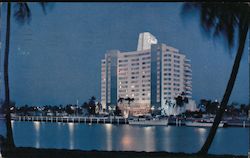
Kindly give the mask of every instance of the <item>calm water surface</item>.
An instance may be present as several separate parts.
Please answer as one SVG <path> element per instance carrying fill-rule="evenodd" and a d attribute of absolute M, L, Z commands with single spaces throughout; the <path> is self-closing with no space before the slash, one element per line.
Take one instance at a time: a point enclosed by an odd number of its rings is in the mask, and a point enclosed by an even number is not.
<path fill-rule="evenodd" d="M 123 125 L 99 124 L 94 124 L 90 125 L 86 124 L 68 123 L 56 123 L 34 122 L 13 122 L 14 137 L 16 145 L 20 146 L 42 148 L 60 148 L 71 149 L 94 150 L 109 150 L 125 151 L 129 150 L 138 151 L 158 151 L 183 152 L 192 153 L 198 151 L 203 144 L 208 133 L 208 128 L 181 127 L 169 126 L 165 127 L 161 126 L 150 126 L 146 127 Z M 249 144 L 249 128 L 231 128 L 219 128 L 216 135 L 215 139 L 209 152 L 215 154 L 224 154 L 247 155 Z M 3 133 L 5 132 L 4 126 L 2 126 L 3 122 L 1 122 L 0 132 Z"/>

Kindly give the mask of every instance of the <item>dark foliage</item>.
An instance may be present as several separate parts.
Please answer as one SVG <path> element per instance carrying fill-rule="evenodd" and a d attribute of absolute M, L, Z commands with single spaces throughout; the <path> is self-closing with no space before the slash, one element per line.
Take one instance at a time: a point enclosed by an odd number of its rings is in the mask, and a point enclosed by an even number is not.
<path fill-rule="evenodd" d="M 204 144 L 199 153 L 203 155 L 207 154 L 216 133 L 219 124 L 222 118 L 227 106 L 227 104 L 234 86 L 235 81 L 237 76 L 245 44 L 247 34 L 250 23 L 250 2 L 233 2 L 235 3 L 229 2 L 193 2 L 191 3 L 185 3 L 183 9 L 183 13 L 189 13 L 193 11 L 198 11 L 200 18 L 200 22 L 201 26 L 207 35 L 211 35 L 215 37 L 222 37 L 225 39 L 228 46 L 230 50 L 234 45 L 236 40 L 238 49 L 228 83 L 220 105 L 220 108 L 217 110 L 213 125 L 210 130 L 207 138 Z"/>

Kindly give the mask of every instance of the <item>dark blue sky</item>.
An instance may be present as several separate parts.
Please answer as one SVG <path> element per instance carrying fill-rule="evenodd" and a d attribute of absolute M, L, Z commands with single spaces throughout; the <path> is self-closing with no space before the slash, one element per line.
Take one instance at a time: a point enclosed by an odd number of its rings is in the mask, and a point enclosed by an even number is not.
<path fill-rule="evenodd" d="M 93 95 L 100 99 L 100 77 L 101 67 L 100 62 L 107 50 L 112 49 L 118 49 L 124 51 L 132 51 L 136 49 L 139 32 L 150 32 L 157 37 L 158 41 L 177 48 L 191 59 L 193 74 L 193 97 L 196 101 L 202 98 L 221 100 L 229 77 L 235 53 L 234 49 L 230 55 L 222 40 L 213 40 L 208 38 L 203 35 L 197 17 L 185 19 L 180 15 L 182 3 L 55 3 L 53 8 L 48 10 L 46 15 L 42 14 L 42 10 L 38 4 L 34 3 L 30 5 L 32 13 L 32 19 L 29 25 L 20 26 L 14 20 L 12 21 L 10 59 L 10 78 L 11 98 L 19 105 L 25 104 L 34 105 L 76 103 L 76 98 L 82 103 Z M 242 103 L 248 103 L 249 75 L 248 54 L 247 49 L 249 45 L 247 44 L 236 83 L 231 100 Z"/>

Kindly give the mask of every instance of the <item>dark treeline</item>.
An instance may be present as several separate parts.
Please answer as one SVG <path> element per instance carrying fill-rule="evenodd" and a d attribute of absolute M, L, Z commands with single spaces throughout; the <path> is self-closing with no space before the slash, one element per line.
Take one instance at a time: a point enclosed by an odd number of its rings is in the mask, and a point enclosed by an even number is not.
<path fill-rule="evenodd" d="M 198 105 L 197 104 L 199 111 L 195 111 L 191 112 L 192 111 L 187 111 L 184 113 L 180 115 L 184 116 L 183 115 L 187 117 L 202 117 L 203 114 L 207 114 L 216 115 L 217 110 L 220 108 L 220 102 L 216 101 L 214 101 L 206 99 L 201 99 Z M 240 104 L 236 102 L 232 102 L 231 104 L 227 105 L 226 109 L 225 110 L 224 117 L 247 117 L 249 112 L 250 106 L 250 105 L 244 104 Z"/>
<path fill-rule="evenodd" d="M 227 105 L 227 106 L 225 110 L 224 116 L 236 116 L 234 117 L 241 116 L 246 116 L 248 115 L 248 111 L 250 106 L 245 104 L 240 104 L 236 102 L 232 102 L 231 104 Z M 215 115 L 217 111 L 220 107 L 220 103 L 217 101 L 208 100 L 204 99 L 201 99 L 199 104 L 198 105 L 199 109 L 204 113 L 209 114 L 213 114 Z"/>
<path fill-rule="evenodd" d="M 19 105 L 17 106 L 15 102 L 11 102 L 10 106 L 10 110 L 12 114 L 14 114 L 22 116 L 26 116 L 30 115 L 37 116 L 80 116 L 85 115 L 83 116 L 91 115 L 95 115 L 99 114 L 102 110 L 101 104 L 98 102 L 96 102 L 96 99 L 93 95 L 89 100 L 79 105 L 75 104 L 59 105 L 46 105 L 42 106 L 30 105 Z M 1 113 L 5 114 L 4 113 L 4 109 L 2 105 L 0 108 Z"/>
<path fill-rule="evenodd" d="M 37 116 L 78 116 L 103 115 L 105 111 L 105 110 L 99 102 L 96 102 L 96 99 L 93 95 L 89 100 L 79 105 L 75 104 L 59 105 L 48 105 L 40 106 L 28 105 L 16 106 L 16 102 L 11 102 L 10 110 L 12 114 L 15 114 L 21 116 L 32 116 L 30 115 Z M 205 99 L 201 99 L 198 105 L 199 111 L 194 112 L 186 111 L 184 114 L 185 116 L 200 117 L 204 114 L 216 114 L 216 112 L 220 106 L 220 103 L 216 101 L 207 100 Z M 234 117 L 248 116 L 249 105 L 236 103 L 237 102 L 232 102 L 225 110 L 225 115 L 223 116 Z M 109 111 L 109 114 L 114 115 L 121 115 L 121 111 L 117 105 L 114 111 Z M 1 113 L 4 113 L 3 107 L 1 105 L 0 109 Z"/>

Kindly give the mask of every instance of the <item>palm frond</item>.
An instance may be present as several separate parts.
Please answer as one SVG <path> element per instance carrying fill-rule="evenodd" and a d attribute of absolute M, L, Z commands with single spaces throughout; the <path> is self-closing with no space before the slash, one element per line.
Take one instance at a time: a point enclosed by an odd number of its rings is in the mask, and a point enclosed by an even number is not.
<path fill-rule="evenodd" d="M 41 6 L 44 14 L 46 15 L 47 13 L 46 9 L 48 2 L 40 2 L 40 6 Z"/>
<path fill-rule="evenodd" d="M 15 4 L 14 16 L 16 21 L 21 24 L 29 23 L 31 19 L 31 12 L 27 3 L 25 2 L 20 2 Z"/>
<path fill-rule="evenodd" d="M 192 3 L 185 3 L 183 8 L 182 10 L 183 14 L 186 13 L 190 13 L 195 10 L 199 12 L 200 14 L 200 21 L 202 28 L 205 32 L 206 34 L 211 35 L 215 37 L 223 37 L 226 41 L 227 44 L 230 50 L 234 45 L 234 43 L 236 36 L 235 32 L 241 27 L 240 20 L 244 18 L 246 22 L 246 23 L 250 24 L 250 6 L 248 3 L 240 2 L 235 3 L 223 2 L 216 2 L 218 3 L 212 2 L 194 2 Z"/>
<path fill-rule="evenodd" d="M 27 2 L 19 2 L 15 4 L 14 13 L 14 15 L 15 19 L 18 23 L 24 25 L 22 24 L 29 23 L 31 20 L 31 12 L 29 6 Z M 42 8 L 44 14 L 47 14 L 46 7 L 47 9 L 48 2 L 41 2 L 39 3 Z"/>

